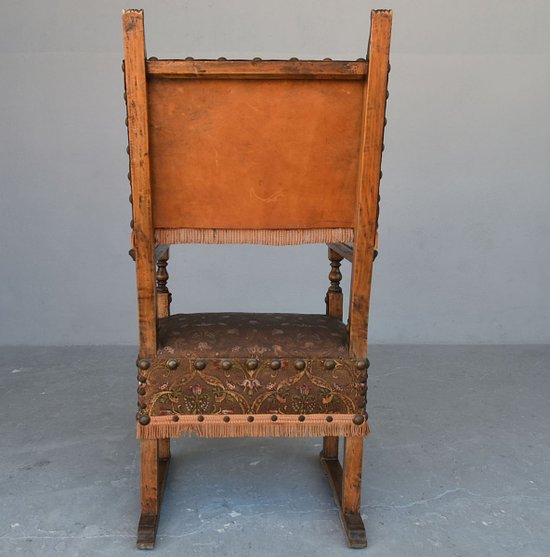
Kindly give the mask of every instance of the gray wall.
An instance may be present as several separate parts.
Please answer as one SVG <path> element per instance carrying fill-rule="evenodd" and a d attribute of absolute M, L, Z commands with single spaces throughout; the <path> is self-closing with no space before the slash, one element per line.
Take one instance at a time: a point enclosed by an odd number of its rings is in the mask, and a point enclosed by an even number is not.
<path fill-rule="evenodd" d="M 370 8 L 394 8 L 394 33 L 380 226 L 381 255 L 376 264 L 371 319 L 371 341 L 390 343 L 535 343 L 549 342 L 550 284 L 550 1 L 474 0 L 300 1 L 296 0 L 143 1 L 133 6 L 127 2 L 66 0 L 37 1 L 3 0 L 0 30 L 0 344 L 116 344 L 137 342 L 133 264 L 127 256 L 130 214 L 122 89 L 120 10 L 124 7 L 144 7 L 149 56 L 353 58 L 365 55 Z M 282 247 L 175 247 L 169 267 L 176 311 L 246 310 L 322 312 L 328 266 L 324 246 Z"/>

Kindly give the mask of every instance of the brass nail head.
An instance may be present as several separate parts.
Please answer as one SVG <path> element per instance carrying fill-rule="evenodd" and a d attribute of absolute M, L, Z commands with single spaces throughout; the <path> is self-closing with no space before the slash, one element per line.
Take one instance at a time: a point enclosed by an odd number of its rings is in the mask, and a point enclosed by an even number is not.
<path fill-rule="evenodd" d="M 364 370 L 368 368 L 367 361 L 366 359 L 360 359 L 356 361 L 356 369 L 359 370 Z"/>
<path fill-rule="evenodd" d="M 249 370 L 253 370 L 257 368 L 258 366 L 258 360 L 256 359 L 252 359 L 247 361 L 247 367 Z"/>
<path fill-rule="evenodd" d="M 364 416 L 361 414 L 356 414 L 353 418 L 353 420 L 352 420 L 355 425 L 359 425 L 363 424 L 365 420 L 365 416 Z"/>
<path fill-rule="evenodd" d="M 280 369 L 281 365 L 281 361 L 278 359 L 273 359 L 270 364 L 271 369 L 275 370 Z"/>
<path fill-rule="evenodd" d="M 151 364 L 150 360 L 146 359 L 140 359 L 138 362 L 138 367 L 142 370 L 147 370 L 149 369 Z"/>
<path fill-rule="evenodd" d="M 200 371 L 205 369 L 207 364 L 205 360 L 203 359 L 199 359 L 195 361 L 194 364 L 195 369 L 199 370 Z"/>
<path fill-rule="evenodd" d="M 139 418 L 139 423 L 142 425 L 148 425 L 150 422 L 150 416 L 146 414 L 142 414 Z"/>
<path fill-rule="evenodd" d="M 176 370 L 179 364 L 178 360 L 174 359 L 168 359 L 166 363 L 166 367 L 171 370 Z"/>
<path fill-rule="evenodd" d="M 336 362 L 332 359 L 326 359 L 324 363 L 324 367 L 328 370 L 332 370 L 335 368 L 336 364 Z"/>
<path fill-rule="evenodd" d="M 306 365 L 305 361 L 303 359 L 299 359 L 295 361 L 295 368 L 300 371 L 305 369 Z"/>

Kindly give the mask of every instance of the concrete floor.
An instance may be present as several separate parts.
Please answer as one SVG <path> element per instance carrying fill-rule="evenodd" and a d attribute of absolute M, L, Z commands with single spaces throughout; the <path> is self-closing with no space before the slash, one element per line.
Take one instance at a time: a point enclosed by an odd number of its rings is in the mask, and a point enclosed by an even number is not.
<path fill-rule="evenodd" d="M 369 538 L 368 556 L 465 556 L 525 557 L 550 555 L 550 346 L 469 347 L 417 346 L 372 346 L 369 403 L 372 432 L 366 443 L 362 508 Z M 78 347 L 70 348 L 0 348 L 0 419 L 0 556 L 92 556 L 145 555 L 133 548 L 139 507 L 137 442 L 134 438 L 135 391 L 134 347 Z M 346 547 L 333 498 L 316 458 L 320 449 L 319 439 L 250 439 L 218 440 L 183 439 L 173 443 L 173 457 L 154 556 L 278 556 L 291 557 L 360 555 Z"/>

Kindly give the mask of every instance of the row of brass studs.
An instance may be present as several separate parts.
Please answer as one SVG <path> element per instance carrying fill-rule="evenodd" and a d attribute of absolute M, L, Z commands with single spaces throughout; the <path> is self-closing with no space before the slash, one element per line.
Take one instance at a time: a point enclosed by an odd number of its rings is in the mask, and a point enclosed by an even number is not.
<path fill-rule="evenodd" d="M 370 366 L 370 363 L 368 359 L 365 359 L 365 372 L 364 383 L 362 383 L 363 390 L 362 391 L 362 399 L 359 407 L 362 409 L 366 417 L 366 419 L 368 419 L 368 415 L 364 409 L 366 408 L 367 404 L 367 395 L 368 387 L 367 383 L 368 375 L 368 370 Z"/>
<path fill-rule="evenodd" d="M 137 361 L 138 368 L 139 370 L 137 375 L 138 385 L 137 391 L 138 395 L 142 396 L 146 394 L 146 390 L 145 386 L 147 378 L 142 372 L 148 370 L 150 367 L 150 360 L 142 359 Z M 138 401 L 138 408 L 142 409 L 146 407 L 146 404 Z M 141 423 L 141 417 L 138 412 L 138 419 Z"/>
<path fill-rule="evenodd" d="M 365 358 L 356 361 L 355 365 L 357 370 L 365 371 L 364 382 L 360 384 L 363 399 L 359 405 L 359 408 L 366 408 L 366 395 L 368 388 L 366 381 L 368 377 L 369 360 Z M 146 393 L 145 385 L 147 377 L 140 372 L 149 370 L 152 362 L 148 359 L 139 359 L 137 363 L 139 370 L 137 378 L 139 381 L 137 391 L 140 396 L 144 396 Z M 208 362 L 202 358 L 194 361 L 194 368 L 200 371 L 206 368 Z M 177 359 L 169 359 L 166 363 L 166 367 L 171 370 L 175 370 L 180 365 Z M 336 366 L 335 360 L 331 359 L 326 359 L 323 364 L 327 370 L 333 370 Z M 273 359 L 270 363 L 270 367 L 275 371 L 281 367 L 281 359 Z M 222 361 L 222 368 L 227 371 L 231 369 L 234 363 L 231 360 L 226 359 Z M 259 363 L 256 359 L 247 360 L 247 368 L 251 370 L 256 369 Z M 301 359 L 295 361 L 295 368 L 300 371 L 305 369 L 305 361 Z M 138 402 L 138 407 L 142 409 L 146 407 L 146 403 Z M 142 424 L 141 416 L 138 418 Z M 248 420 L 253 422 L 253 418 Z"/>
<path fill-rule="evenodd" d="M 218 57 L 216 61 L 228 61 L 227 57 Z M 262 61 L 262 57 L 254 57 L 251 61 Z M 356 59 L 357 62 L 365 62 L 367 58 L 360 58 L 362 57 Z M 158 57 L 149 57 L 148 60 L 151 61 L 158 61 Z M 195 57 L 186 57 L 185 60 L 188 61 L 195 61 Z M 298 57 L 289 58 L 289 61 L 299 61 Z M 322 60 L 325 61 L 333 61 L 333 58 L 327 57 Z M 124 61 L 123 63 L 122 69 L 124 72 Z M 203 60 L 201 59 L 197 59 L 198 61 Z M 266 61 L 271 61 L 270 59 Z"/>
<path fill-rule="evenodd" d="M 366 414 L 357 414 L 353 416 L 352 421 L 355 425 L 361 425 L 368 419 L 368 415 Z M 138 414 L 138 420 L 141 425 L 148 425 L 150 422 L 150 416 L 147 414 Z M 306 415 L 300 415 L 296 419 L 302 423 L 306 421 Z M 196 417 L 198 422 L 204 422 L 205 418 L 202 414 Z M 223 416 L 223 423 L 229 423 L 231 420 L 229 416 Z M 247 420 L 250 424 L 254 421 L 255 417 L 251 415 L 248 415 Z M 334 420 L 332 415 L 326 416 L 326 420 L 329 424 Z M 276 422 L 279 418 L 275 414 L 271 416 L 271 422 Z M 172 419 L 175 423 L 179 421 L 179 415 L 174 415 Z"/>
<path fill-rule="evenodd" d="M 132 247 L 128 253 L 131 258 L 135 261 L 135 251 Z M 123 94 L 123 98 L 125 102 L 127 110 L 127 95 L 125 90 Z M 125 73 L 125 62 L 123 59 L 121 68 L 124 75 Z M 129 196 L 129 201 L 131 205 L 133 205 L 132 192 L 131 194 L 131 190 Z M 134 225 L 134 221 L 135 220 L 131 219 L 130 223 L 130 227 L 133 231 Z M 128 134 L 128 116 L 126 116 L 125 121 L 125 125 L 127 129 Z M 128 143 L 126 150 L 127 154 L 130 155 L 130 147 Z M 131 182 L 131 175 L 130 170 L 127 175 L 129 181 Z M 126 83 L 124 78 L 124 85 L 126 90 Z M 129 112 L 126 110 L 127 114 Z M 129 142 L 129 135 L 128 140 Z"/>
<path fill-rule="evenodd" d="M 383 153 L 385 149 L 384 138 L 385 129 L 387 125 L 387 119 L 384 115 L 383 130 L 383 134 L 381 148 L 381 153 Z M 377 209 L 376 222 L 376 230 L 378 230 L 378 219 L 380 199 L 380 191 L 379 189 Z M 378 250 L 375 249 L 373 255 L 373 262 L 378 255 Z M 386 97 L 385 95 L 386 102 L 390 95 L 389 90 L 386 90 Z M 382 180 L 383 174 L 381 168 L 380 171 L 379 180 Z M 388 76 L 391 70 L 391 66 L 388 62 Z M 380 163 L 381 165 L 382 161 L 381 159 Z"/>
<path fill-rule="evenodd" d="M 147 359 L 138 359 L 136 363 L 139 371 L 137 375 L 138 384 L 137 391 L 138 395 L 143 396 L 146 394 L 146 388 L 145 388 L 147 377 L 142 373 L 148 370 L 151 366 L 151 361 Z M 150 421 L 150 416 L 144 413 L 137 412 L 136 417 L 139 423 L 143 425 L 147 425 Z M 143 410 L 147 407 L 146 403 L 138 400 L 137 405 L 139 410 Z M 131 253 L 134 250 L 130 250 Z"/>
<path fill-rule="evenodd" d="M 358 371 L 367 370 L 370 365 L 368 359 L 360 359 L 355 362 L 355 366 Z M 204 359 L 198 359 L 193 362 L 194 368 L 200 371 L 205 369 L 208 362 Z M 147 359 L 142 359 L 137 362 L 138 366 L 141 370 L 148 370 L 151 365 L 151 361 Z M 168 359 L 165 364 L 168 369 L 173 370 L 177 369 L 180 362 L 176 359 Z M 324 359 L 324 367 L 328 370 L 333 370 L 336 366 L 336 361 L 332 359 Z M 253 370 L 257 368 L 259 364 L 259 360 L 255 359 L 248 359 L 246 365 L 249 370 Z M 302 359 L 297 359 L 294 363 L 294 367 L 300 371 L 306 368 L 306 362 Z M 221 363 L 222 368 L 227 371 L 231 369 L 233 365 L 233 361 L 229 359 L 224 359 Z M 272 359 L 269 365 L 274 370 L 280 369 L 282 364 L 280 359 Z"/>

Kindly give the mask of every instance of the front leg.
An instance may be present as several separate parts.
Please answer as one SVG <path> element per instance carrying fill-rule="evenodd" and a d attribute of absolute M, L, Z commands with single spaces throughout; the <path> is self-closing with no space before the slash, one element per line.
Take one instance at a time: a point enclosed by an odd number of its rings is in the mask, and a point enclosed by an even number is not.
<path fill-rule="evenodd" d="M 140 440 L 141 462 L 141 513 L 137 536 L 137 549 L 151 549 L 155 546 L 162 496 L 166 481 L 169 462 L 169 446 L 161 440 Z M 166 448 L 168 448 L 168 454 L 166 457 Z M 161 450 L 165 452 L 161 457 Z"/>
<path fill-rule="evenodd" d="M 341 514 L 342 521 L 348 538 L 349 547 L 356 548 L 366 547 L 367 543 L 365 528 L 360 512 L 362 469 L 363 445 L 363 437 L 345 437 L 344 459 Z"/>

